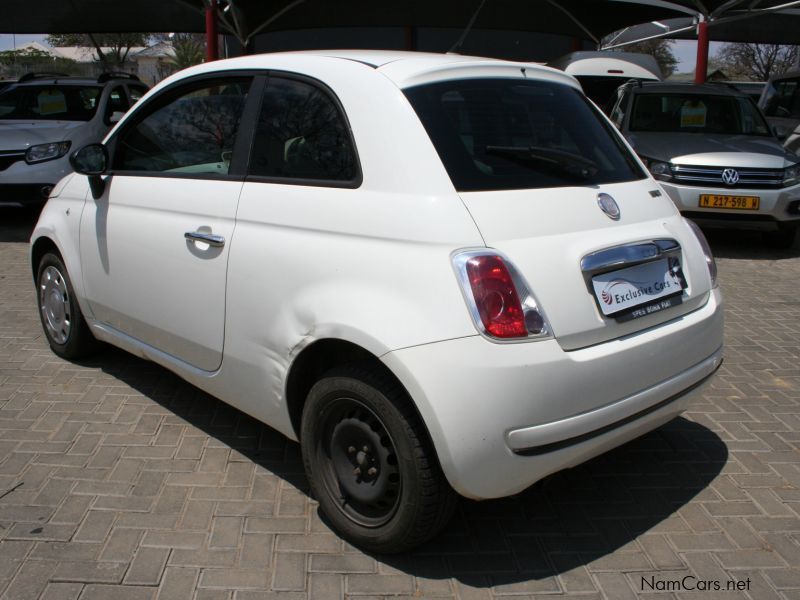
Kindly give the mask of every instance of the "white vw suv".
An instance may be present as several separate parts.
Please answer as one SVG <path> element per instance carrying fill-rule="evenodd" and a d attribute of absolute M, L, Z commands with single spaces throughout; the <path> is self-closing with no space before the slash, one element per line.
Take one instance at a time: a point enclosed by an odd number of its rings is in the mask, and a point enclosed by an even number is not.
<path fill-rule="evenodd" d="M 31 238 L 31 258 L 43 328 L 54 352 L 68 359 L 84 355 L 101 339 L 162 365 L 205 390 L 300 442 L 312 494 L 342 537 L 376 552 L 401 552 L 431 537 L 448 522 L 457 494 L 484 500 L 516 494 L 538 480 L 635 438 L 677 416 L 722 362 L 722 310 L 714 261 L 701 233 L 680 215 L 608 120 L 584 97 L 574 78 L 537 65 L 458 56 L 374 51 L 321 51 L 250 56 L 184 70 L 153 89 L 100 144 L 87 145 L 71 156 L 77 172 L 57 184 Z"/>

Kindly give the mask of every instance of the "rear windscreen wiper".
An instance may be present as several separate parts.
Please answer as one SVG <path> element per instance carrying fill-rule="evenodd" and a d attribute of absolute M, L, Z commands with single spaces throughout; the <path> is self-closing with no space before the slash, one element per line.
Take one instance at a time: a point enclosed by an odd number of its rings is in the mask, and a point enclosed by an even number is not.
<path fill-rule="evenodd" d="M 527 163 L 536 162 L 547 166 L 564 174 L 575 176 L 584 179 L 591 177 L 597 174 L 599 170 L 595 162 L 580 155 L 565 151 L 535 146 L 509 146 L 487 145 L 485 149 L 486 153 L 505 157 Z"/>

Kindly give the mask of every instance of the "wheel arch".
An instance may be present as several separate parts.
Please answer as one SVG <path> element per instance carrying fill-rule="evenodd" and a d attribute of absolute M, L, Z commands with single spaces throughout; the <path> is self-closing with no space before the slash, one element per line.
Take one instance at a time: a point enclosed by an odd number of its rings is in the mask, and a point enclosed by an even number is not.
<path fill-rule="evenodd" d="M 375 370 L 392 379 L 404 392 L 407 400 L 415 412 L 432 447 L 434 447 L 428 426 L 411 394 L 391 369 L 372 352 L 355 343 L 337 338 L 324 338 L 309 344 L 292 361 L 286 378 L 285 391 L 286 404 L 293 430 L 298 440 L 300 439 L 301 419 L 307 396 L 312 386 L 324 373 L 336 368 L 348 366 L 357 366 Z"/>
<path fill-rule="evenodd" d="M 62 252 L 54 240 L 46 236 L 40 236 L 32 243 L 30 252 L 32 275 L 35 284 L 38 275 L 39 265 L 44 255 L 51 251 L 57 253 L 63 262 L 64 258 Z"/>

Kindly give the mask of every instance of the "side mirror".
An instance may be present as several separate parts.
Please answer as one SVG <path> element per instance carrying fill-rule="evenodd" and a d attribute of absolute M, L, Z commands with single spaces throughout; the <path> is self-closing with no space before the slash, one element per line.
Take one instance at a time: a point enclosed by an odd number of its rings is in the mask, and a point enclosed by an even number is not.
<path fill-rule="evenodd" d="M 121 111 L 114 111 L 110 116 L 108 120 L 109 124 L 115 124 L 121 120 L 125 113 Z"/>
<path fill-rule="evenodd" d="M 107 149 L 101 144 L 95 144 L 85 145 L 70 156 L 70 164 L 77 173 L 88 176 L 93 197 L 96 199 L 102 196 L 105 188 L 105 183 L 101 176 L 106 173 L 109 161 Z"/>
<path fill-rule="evenodd" d="M 775 136 L 779 141 L 784 141 L 788 137 L 789 131 L 784 127 L 779 125 L 775 125 L 772 129 Z"/>

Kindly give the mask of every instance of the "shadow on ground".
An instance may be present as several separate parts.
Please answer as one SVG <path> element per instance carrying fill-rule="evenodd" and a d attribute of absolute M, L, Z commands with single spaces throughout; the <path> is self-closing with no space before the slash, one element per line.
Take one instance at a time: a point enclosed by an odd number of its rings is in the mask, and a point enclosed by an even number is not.
<path fill-rule="evenodd" d="M 610 555 L 631 544 L 633 558 L 642 558 L 632 543 L 641 534 L 660 526 L 675 527 L 677 522 L 664 523 L 710 484 L 727 461 L 727 448 L 715 433 L 698 424 L 679 417 L 656 431 L 581 466 L 556 474 L 515 497 L 485 502 L 462 500 L 452 521 L 442 534 L 416 551 L 398 556 L 374 556 L 378 561 L 410 574 L 431 579 L 455 578 L 470 585 L 480 587 L 505 585 L 541 591 L 558 588 L 553 577 Z M 197 427 L 308 494 L 298 445 L 239 411 L 189 385 L 165 369 L 109 347 L 102 356 L 86 364 L 112 375 Z"/>
<path fill-rule="evenodd" d="M 38 219 L 40 211 L 40 207 L 32 208 L 23 208 L 12 206 L 0 206 L 0 243 L 5 242 L 28 242 L 35 225 Z"/>
<path fill-rule="evenodd" d="M 784 249 L 771 247 L 764 239 L 760 232 L 730 229 L 709 229 L 703 230 L 709 242 L 714 256 L 718 258 L 760 260 L 782 260 L 795 258 L 800 256 L 800 233 L 796 235 L 795 241 L 792 247 Z"/>

